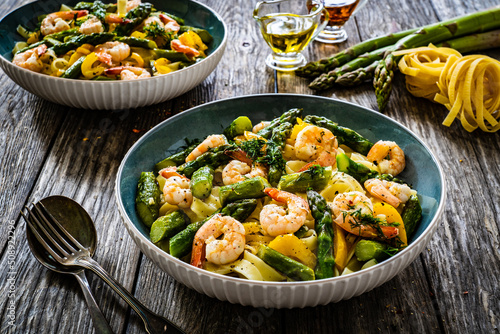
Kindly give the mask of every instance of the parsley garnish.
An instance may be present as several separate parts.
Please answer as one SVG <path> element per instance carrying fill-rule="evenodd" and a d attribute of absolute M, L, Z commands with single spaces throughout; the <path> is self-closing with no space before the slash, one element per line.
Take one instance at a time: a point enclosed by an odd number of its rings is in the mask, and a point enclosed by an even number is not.
<path fill-rule="evenodd" d="M 353 219 L 348 221 L 353 229 L 357 228 L 361 229 L 361 226 L 365 225 L 374 228 L 378 236 L 385 239 L 383 232 L 380 226 L 396 226 L 394 227 L 401 225 L 398 223 L 383 223 L 383 220 L 372 215 L 366 214 L 361 213 L 361 208 L 353 211 L 343 211 L 343 218 L 346 222 L 346 218 L 350 215 Z M 354 209 L 354 206 L 349 206 L 349 209 Z"/>
<path fill-rule="evenodd" d="M 396 255 L 399 251 L 400 250 L 399 248 L 391 247 L 387 247 L 383 252 L 392 257 L 392 256 Z"/>
<path fill-rule="evenodd" d="M 146 37 L 151 37 L 149 38 L 156 39 L 157 37 L 161 37 L 166 39 L 169 40 L 172 38 L 172 32 L 168 32 L 161 26 L 156 22 L 152 22 L 154 23 L 148 25 L 143 28 L 143 30 L 146 34 Z"/>
<path fill-rule="evenodd" d="M 254 162 L 265 164 L 269 166 L 274 166 L 280 170 L 285 171 L 286 162 L 282 155 L 281 148 L 275 143 L 271 141 L 266 142 L 266 141 L 259 139 L 252 139 L 238 144 L 239 148 L 246 152 L 249 158 Z"/>

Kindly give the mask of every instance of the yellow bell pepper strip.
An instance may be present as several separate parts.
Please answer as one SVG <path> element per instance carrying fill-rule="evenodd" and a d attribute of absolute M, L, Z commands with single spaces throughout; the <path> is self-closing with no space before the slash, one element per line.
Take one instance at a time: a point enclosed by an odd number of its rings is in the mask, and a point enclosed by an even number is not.
<path fill-rule="evenodd" d="M 316 264 L 316 257 L 314 254 L 299 238 L 292 234 L 286 234 L 284 235 L 277 236 L 274 240 L 269 243 L 269 247 L 279 252 L 284 255 L 294 259 L 296 259 L 305 265 L 311 268 L 314 268 Z"/>
<path fill-rule="evenodd" d="M 204 44 L 199 36 L 199 35 L 192 31 L 187 31 L 179 36 L 178 38 L 181 42 L 182 44 L 195 49 L 199 51 L 202 57 L 206 57 L 205 53 L 204 52 L 208 47 Z"/>
<path fill-rule="evenodd" d="M 144 67 L 144 62 L 143 58 L 138 54 L 139 53 L 133 52 L 130 57 L 131 58 L 135 61 L 136 61 L 138 67 Z"/>
<path fill-rule="evenodd" d="M 168 66 L 171 62 L 168 59 L 164 58 L 158 58 L 154 63 L 154 67 L 156 70 L 157 74 L 161 75 L 170 73 L 173 70 Z"/>
<path fill-rule="evenodd" d="M 91 48 L 86 47 L 86 45 L 85 45 L 78 47 L 76 50 L 76 52 L 86 55 L 90 54 L 93 50 L 94 49 L 91 45 Z"/>
<path fill-rule="evenodd" d="M 105 68 L 104 67 L 99 65 L 95 67 L 93 67 L 94 63 L 98 60 L 98 56 L 94 53 L 96 52 L 93 52 L 88 55 L 87 56 L 85 60 L 83 61 L 81 69 L 82 73 L 86 79 L 91 79 L 100 75 L 104 72 Z"/>
<path fill-rule="evenodd" d="M 68 67 L 74 64 L 77 60 L 83 56 L 85 55 L 82 53 L 70 51 L 72 53 L 68 62 Z"/>
<path fill-rule="evenodd" d="M 143 39 L 147 39 L 147 34 L 142 32 L 136 31 L 135 31 L 131 34 L 131 38 L 132 37 Z"/>
<path fill-rule="evenodd" d="M 40 39 L 40 32 L 32 32 L 27 40 L 27 43 L 31 45 L 32 44 L 38 42 Z"/>
<path fill-rule="evenodd" d="M 373 212 L 374 216 L 383 215 L 386 217 L 387 223 L 392 224 L 396 223 L 400 225 L 396 226 L 399 231 L 398 237 L 401 243 L 397 245 L 400 249 L 407 246 L 407 237 L 405 228 L 403 220 L 398 211 L 391 205 L 384 202 L 378 202 L 373 204 Z"/>
<path fill-rule="evenodd" d="M 333 225 L 334 231 L 334 250 L 335 264 L 339 272 L 343 271 L 347 263 L 348 248 L 345 236 L 345 231 L 341 227 L 334 223 Z"/>

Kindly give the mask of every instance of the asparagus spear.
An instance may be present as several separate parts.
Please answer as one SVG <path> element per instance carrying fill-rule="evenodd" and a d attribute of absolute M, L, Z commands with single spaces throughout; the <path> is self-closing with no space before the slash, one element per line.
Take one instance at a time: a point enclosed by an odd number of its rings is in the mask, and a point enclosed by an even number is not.
<path fill-rule="evenodd" d="M 469 35 L 457 38 L 437 44 L 436 47 L 446 47 L 454 49 L 462 53 L 475 52 L 488 49 L 496 48 L 500 47 L 500 30 L 494 30 L 483 33 Z M 368 80 L 372 80 L 375 69 L 378 65 L 378 61 L 375 61 L 367 67 L 361 67 L 337 76 L 334 83 L 342 86 L 349 87 L 359 85 Z M 327 83 L 319 82 L 322 75 L 315 80 L 317 85 L 325 86 L 324 90 L 331 87 L 329 82 L 326 88 Z M 354 69 L 355 67 L 355 63 L 352 61 L 342 67 L 345 67 L 351 64 Z"/>
<path fill-rule="evenodd" d="M 194 140 L 193 142 L 189 142 L 187 147 L 181 151 L 177 153 L 171 155 L 156 164 L 154 168 L 156 173 L 157 173 L 162 169 L 168 167 L 174 166 L 178 166 L 184 163 L 187 156 L 197 147 L 200 142 L 199 140 Z"/>
<path fill-rule="evenodd" d="M 78 35 L 79 33 L 78 28 L 74 28 L 72 29 L 71 29 L 55 33 L 44 36 L 43 40 L 46 40 L 51 38 L 56 40 L 60 42 L 64 41 L 64 38 L 70 36 Z"/>
<path fill-rule="evenodd" d="M 312 165 L 308 170 L 301 172 L 290 174 L 283 175 L 280 180 L 278 185 L 278 189 L 290 192 L 305 192 L 311 188 L 318 190 L 322 190 L 328 183 L 331 177 L 332 173 L 332 167 L 321 167 L 318 165 Z"/>
<path fill-rule="evenodd" d="M 124 24 L 119 25 L 115 30 L 115 33 L 119 36 L 128 36 L 132 30 L 144 21 L 150 14 L 152 10 L 152 5 L 149 3 L 142 3 L 135 8 L 131 10 L 126 14 Z"/>
<path fill-rule="evenodd" d="M 72 38 L 67 42 L 52 46 L 51 48 L 57 55 L 63 54 L 84 44 L 89 44 L 96 45 L 104 43 L 108 41 L 112 40 L 115 35 L 112 33 L 103 32 L 105 33 L 94 33 L 87 35 L 79 35 Z"/>
<path fill-rule="evenodd" d="M 395 57 L 391 52 L 424 45 L 431 43 L 439 43 L 454 37 L 458 37 L 473 33 L 488 31 L 495 29 L 500 28 L 500 7 L 456 18 L 451 20 L 430 25 L 423 27 L 414 33 L 402 38 L 387 51 L 384 57 L 379 63 L 374 73 L 374 79 L 373 83 L 380 112 L 384 110 L 387 104 L 392 88 L 392 81 L 396 64 L 400 57 Z"/>
<path fill-rule="evenodd" d="M 93 8 L 99 7 L 103 7 L 106 11 L 108 13 L 115 13 L 117 9 L 117 7 L 116 3 L 114 4 L 104 4 L 100 1 L 97 1 L 93 2 L 80 2 L 75 5 L 74 9 L 77 10 L 89 10 L 89 12 L 92 12 Z"/>
<path fill-rule="evenodd" d="M 310 62 L 302 67 L 301 67 L 295 71 L 296 75 L 304 77 L 316 77 L 323 73 L 327 73 L 335 68 L 344 64 L 356 58 L 361 55 L 386 46 L 392 45 L 402 38 L 417 31 L 417 28 L 390 34 L 365 41 L 338 53 L 331 57 L 318 60 L 319 61 Z"/>
<path fill-rule="evenodd" d="M 373 75 L 376 68 L 378 66 L 379 60 L 376 60 L 371 64 L 365 67 L 359 68 L 351 72 L 344 73 L 343 75 L 337 77 L 334 83 L 342 86 L 350 87 L 359 85 L 368 80 L 373 79 Z"/>
<path fill-rule="evenodd" d="M 94 1 L 90 7 L 89 12 L 94 15 L 102 22 L 104 22 L 107 11 L 110 5 L 104 4 L 103 2 L 99 1 Z"/>
<path fill-rule="evenodd" d="M 309 84 L 309 88 L 316 90 L 323 90 L 331 88 L 335 83 L 337 78 L 345 73 L 349 73 L 358 68 L 366 66 L 372 64 L 374 61 L 382 59 L 385 53 L 390 46 L 386 46 L 377 50 L 363 54 L 340 67 L 338 67 L 331 71 L 327 73 L 322 74 L 314 80 Z"/>
<path fill-rule="evenodd" d="M 292 123 L 286 122 L 278 126 L 273 130 L 271 138 L 266 145 L 266 156 L 271 157 L 269 165 L 268 179 L 272 186 L 276 186 L 278 184 L 283 172 L 285 171 L 285 161 L 282 157 L 282 151 L 285 145 L 285 139 L 289 136 L 291 132 L 293 127 Z M 281 159 L 278 158 L 281 156 Z"/>
<path fill-rule="evenodd" d="M 293 108 L 285 112 L 278 118 L 273 119 L 269 125 L 257 133 L 260 136 L 266 139 L 268 139 L 272 136 L 274 128 L 275 128 L 281 124 L 287 122 L 292 123 L 290 124 L 295 124 L 296 122 L 297 117 L 301 117 L 302 111 L 302 109 Z"/>
<path fill-rule="evenodd" d="M 475 52 L 500 47 L 500 29 L 489 31 L 483 33 L 479 33 L 457 38 L 450 40 L 444 42 L 436 45 L 438 47 L 445 47 L 452 48 L 462 53 Z"/>
<path fill-rule="evenodd" d="M 320 194 L 313 190 L 307 190 L 307 198 L 311 213 L 315 221 L 315 229 L 318 235 L 317 262 L 318 260 L 315 270 L 315 277 L 318 279 L 333 277 L 334 273 L 335 260 L 333 250 L 333 240 L 334 236 L 333 227 L 333 222 L 331 210 L 328 206 L 326 201 Z"/>
<path fill-rule="evenodd" d="M 375 178 L 383 180 L 390 181 L 402 184 L 405 184 L 405 182 L 395 177 L 390 174 L 380 174 L 377 172 L 370 169 L 364 165 L 356 162 L 351 159 L 345 154 L 341 153 L 336 156 L 337 164 L 338 171 L 349 174 L 362 184 L 368 179 Z"/>
<path fill-rule="evenodd" d="M 367 154 L 373 145 L 370 141 L 351 129 L 344 127 L 338 125 L 334 122 L 325 117 L 319 116 L 309 115 L 304 118 L 304 122 L 308 123 L 325 128 L 331 131 L 337 138 L 339 145 L 344 144 L 352 149 L 365 155 Z"/>
<path fill-rule="evenodd" d="M 408 239 L 411 237 L 417 225 L 420 221 L 422 217 L 422 209 L 417 195 L 412 195 L 409 200 L 405 204 L 405 206 L 402 213 L 402 217 L 405 227 Z"/>
<path fill-rule="evenodd" d="M 223 145 L 212 149 L 202 154 L 195 159 L 182 165 L 177 168 L 177 172 L 189 178 L 192 176 L 195 171 L 204 166 L 208 166 L 215 170 L 217 167 L 230 161 L 230 157 L 223 152 L 228 149 L 232 146 L 230 145 Z"/>

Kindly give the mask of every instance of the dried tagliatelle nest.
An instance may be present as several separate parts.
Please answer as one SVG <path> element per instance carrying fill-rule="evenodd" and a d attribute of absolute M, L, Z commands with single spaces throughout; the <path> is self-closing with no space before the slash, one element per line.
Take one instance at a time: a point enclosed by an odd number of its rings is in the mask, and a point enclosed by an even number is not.
<path fill-rule="evenodd" d="M 450 126 L 457 117 L 467 131 L 471 132 L 478 128 L 486 132 L 497 132 L 500 128 L 500 61 L 483 55 L 475 55 L 463 56 L 456 50 L 443 47 L 436 47 L 431 44 L 427 47 L 423 47 L 395 52 L 395 56 L 403 56 L 399 63 L 399 70 L 406 75 L 406 85 L 411 94 L 418 97 L 423 97 L 444 105 L 449 111 L 442 125 Z"/>

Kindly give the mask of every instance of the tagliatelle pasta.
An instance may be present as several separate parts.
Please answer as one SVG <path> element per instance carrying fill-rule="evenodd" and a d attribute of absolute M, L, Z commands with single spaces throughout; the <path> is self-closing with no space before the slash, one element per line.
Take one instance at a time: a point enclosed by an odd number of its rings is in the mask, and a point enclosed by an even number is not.
<path fill-rule="evenodd" d="M 406 83 L 408 91 L 415 96 L 426 98 L 444 105 L 449 111 L 442 125 L 450 126 L 457 117 L 465 129 L 470 132 L 478 128 L 486 132 L 497 132 L 500 128 L 500 85 L 500 61 L 483 55 L 472 55 L 463 57 L 457 51 L 447 48 L 440 48 L 430 45 L 429 47 L 425 47 L 395 52 L 396 56 L 404 55 L 398 65 L 400 70 L 406 77 Z"/>
<path fill-rule="evenodd" d="M 439 82 L 440 93 L 436 95 L 435 100 L 445 105 L 450 111 L 442 124 L 450 126 L 456 117 L 460 120 L 462 125 L 467 131 L 471 132 L 478 128 L 486 132 L 497 132 L 500 128 L 500 84 L 500 62 L 487 56 L 471 55 L 458 59 L 449 66 L 445 68 L 440 77 Z"/>

